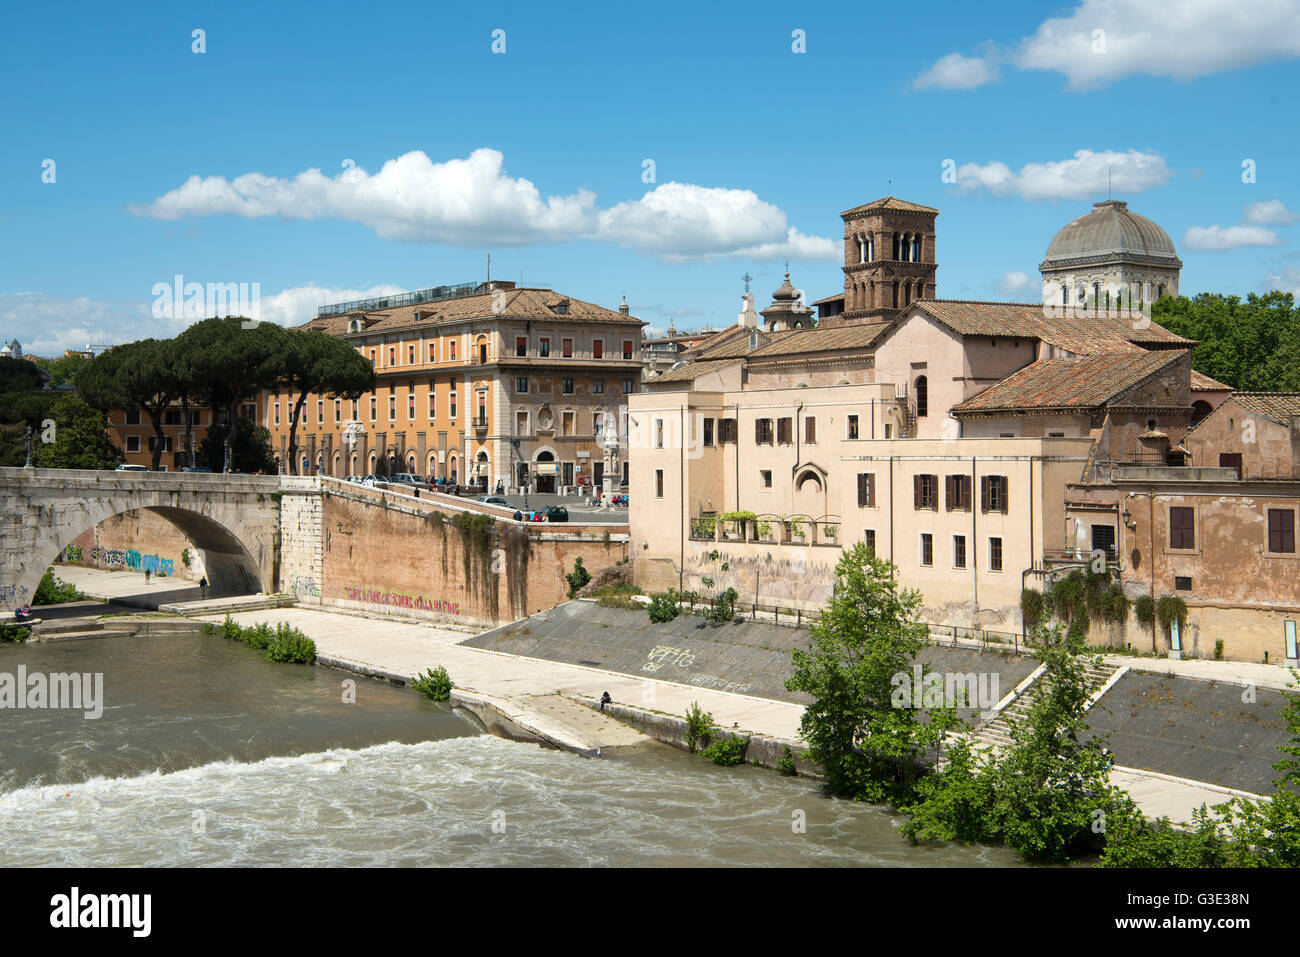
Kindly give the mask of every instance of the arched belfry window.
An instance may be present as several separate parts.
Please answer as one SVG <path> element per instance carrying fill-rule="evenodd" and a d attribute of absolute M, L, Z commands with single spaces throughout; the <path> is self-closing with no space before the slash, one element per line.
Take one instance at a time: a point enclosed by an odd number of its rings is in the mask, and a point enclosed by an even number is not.
<path fill-rule="evenodd" d="M 875 257 L 874 252 L 874 242 L 873 235 L 868 233 L 865 240 L 865 248 L 866 262 L 874 261 Z"/>
<path fill-rule="evenodd" d="M 921 235 L 917 234 L 913 236 L 912 243 L 911 260 L 917 262 L 921 261 L 922 243 Z"/>
<path fill-rule="evenodd" d="M 1067 286 L 1063 284 L 1061 287 L 1061 301 L 1062 305 L 1068 305 L 1068 290 Z"/>
<path fill-rule="evenodd" d="M 917 378 L 915 385 L 916 407 L 916 414 L 919 419 L 928 415 L 928 381 L 926 376 L 922 375 Z"/>

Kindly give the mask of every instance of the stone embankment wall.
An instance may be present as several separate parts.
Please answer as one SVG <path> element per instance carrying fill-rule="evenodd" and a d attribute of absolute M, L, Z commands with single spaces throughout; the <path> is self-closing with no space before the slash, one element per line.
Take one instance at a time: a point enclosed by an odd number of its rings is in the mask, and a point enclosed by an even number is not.
<path fill-rule="evenodd" d="M 567 601 L 565 573 L 571 572 L 578 556 L 593 575 L 627 556 L 627 527 L 517 523 L 477 504 L 429 496 L 420 498 L 307 478 L 287 481 L 281 501 L 281 590 L 294 593 L 300 600 L 324 606 L 476 628 L 491 627 Z"/>

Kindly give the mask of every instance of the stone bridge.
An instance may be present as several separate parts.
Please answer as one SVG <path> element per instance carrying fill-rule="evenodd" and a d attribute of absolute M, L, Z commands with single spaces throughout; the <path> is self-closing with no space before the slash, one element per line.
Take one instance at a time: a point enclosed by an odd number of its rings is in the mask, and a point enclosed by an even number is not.
<path fill-rule="evenodd" d="M 0 500 L 4 507 L 0 522 L 0 613 L 30 602 L 44 572 L 77 536 L 110 517 L 136 509 L 147 509 L 162 516 L 188 535 L 202 555 L 213 594 L 274 592 L 278 583 L 279 513 L 279 477 L 198 473 L 134 472 L 17 468 L 0 468 Z"/>

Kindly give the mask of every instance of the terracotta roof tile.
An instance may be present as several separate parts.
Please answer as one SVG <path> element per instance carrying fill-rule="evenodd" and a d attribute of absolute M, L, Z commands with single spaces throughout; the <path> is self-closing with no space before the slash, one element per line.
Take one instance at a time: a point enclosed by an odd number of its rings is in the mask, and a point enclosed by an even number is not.
<path fill-rule="evenodd" d="M 858 349 L 869 349 L 888 323 L 870 323 L 865 324 L 838 326 L 825 329 L 791 330 L 792 335 L 787 335 L 751 353 L 752 358 L 769 358 L 778 356 Z"/>
<path fill-rule="evenodd" d="M 1283 423 L 1289 422 L 1291 416 L 1300 415 L 1300 392 L 1235 392 L 1232 397 L 1247 411 Z"/>
<path fill-rule="evenodd" d="M 1194 391 L 1231 391 L 1232 387 L 1218 381 L 1194 369 L 1191 374 L 1191 379 L 1190 388 Z"/>
<path fill-rule="evenodd" d="M 1185 350 L 1169 351 L 1110 351 L 1081 357 L 1039 360 L 954 407 L 953 414 L 996 411 L 1089 409 L 1101 406 L 1120 393 L 1139 383 L 1185 354 Z"/>
<path fill-rule="evenodd" d="M 654 384 L 662 382 L 690 382 L 705 374 L 740 365 L 743 359 L 733 359 L 728 361 L 697 363 L 692 363 L 677 369 L 671 369 L 659 375 L 650 377 L 646 380 L 646 384 Z"/>
<path fill-rule="evenodd" d="M 895 211 L 932 213 L 937 215 L 939 211 L 935 208 L 928 207 L 898 199 L 890 195 L 869 203 L 858 206 L 843 212 L 840 216 L 847 216 L 877 209 Z"/>
<path fill-rule="evenodd" d="M 429 324 L 479 318 L 555 319 L 641 325 L 641 319 L 548 290 L 528 288 L 516 288 L 461 297 L 362 313 L 367 321 L 366 332 L 385 331 L 413 327 L 419 328 Z M 302 329 L 319 329 L 335 335 L 347 334 L 350 319 L 359 314 L 353 313 L 314 319 L 293 328 Z M 562 315 L 550 306 L 568 303 L 568 312 Z M 417 322 L 415 315 L 418 310 L 421 317 Z"/>

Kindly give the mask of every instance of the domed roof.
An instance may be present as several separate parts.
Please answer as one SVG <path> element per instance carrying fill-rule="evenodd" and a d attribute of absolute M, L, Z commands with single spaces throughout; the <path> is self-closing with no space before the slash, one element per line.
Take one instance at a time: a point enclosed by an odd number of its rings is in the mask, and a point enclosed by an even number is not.
<path fill-rule="evenodd" d="M 798 290 L 790 283 L 790 275 L 787 268 L 784 277 L 784 282 L 772 295 L 774 301 L 779 302 L 793 302 L 799 298 Z"/>
<path fill-rule="evenodd" d="M 1133 256 L 1178 261 L 1174 245 L 1168 234 L 1152 220 L 1129 211 L 1126 202 L 1110 200 L 1096 203 L 1092 211 L 1074 220 L 1059 231 L 1049 244 L 1043 265 L 1096 257 Z"/>

